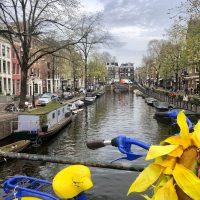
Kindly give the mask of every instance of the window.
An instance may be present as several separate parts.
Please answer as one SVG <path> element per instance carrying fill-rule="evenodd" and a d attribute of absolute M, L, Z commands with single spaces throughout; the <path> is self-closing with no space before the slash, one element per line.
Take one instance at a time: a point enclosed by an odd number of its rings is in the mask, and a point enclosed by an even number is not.
<path fill-rule="evenodd" d="M 64 114 L 64 107 L 62 110 Z"/>
<path fill-rule="evenodd" d="M 55 113 L 52 114 L 52 119 L 56 118 L 55 117 Z"/>
<path fill-rule="evenodd" d="M 17 64 L 16 74 L 19 74 L 19 64 Z"/>
<path fill-rule="evenodd" d="M 16 89 L 19 93 L 20 87 L 20 80 L 17 80 L 16 87 Z"/>
<path fill-rule="evenodd" d="M 9 95 L 11 92 L 11 80 L 12 79 L 8 78 L 8 85 Z"/>
<path fill-rule="evenodd" d="M 3 73 L 6 73 L 6 62 L 7 61 L 3 60 Z"/>
<path fill-rule="evenodd" d="M 10 62 L 7 62 L 7 64 L 8 74 L 10 74 Z"/>
<path fill-rule="evenodd" d="M 60 114 L 60 110 L 58 110 L 58 117 Z"/>
<path fill-rule="evenodd" d="M 10 58 L 10 49 L 11 48 L 7 47 L 7 58 Z"/>
<path fill-rule="evenodd" d="M 13 62 L 13 74 L 16 74 L 16 66 Z"/>
<path fill-rule="evenodd" d="M 2 45 L 2 56 L 5 56 L 5 45 Z"/>
<path fill-rule="evenodd" d="M 2 80 L 0 78 L 0 93 L 2 94 L 3 93 L 2 90 Z"/>
<path fill-rule="evenodd" d="M 6 91 L 7 86 L 6 82 L 6 78 L 3 78 L 4 82 L 4 91 Z"/>

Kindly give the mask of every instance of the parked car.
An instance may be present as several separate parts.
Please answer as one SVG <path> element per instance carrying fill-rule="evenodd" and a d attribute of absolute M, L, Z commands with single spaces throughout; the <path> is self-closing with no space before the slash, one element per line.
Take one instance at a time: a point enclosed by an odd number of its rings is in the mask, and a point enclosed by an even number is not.
<path fill-rule="evenodd" d="M 42 95 L 38 100 L 38 105 L 42 105 L 41 106 L 45 105 L 53 100 L 54 100 L 54 98 L 52 94 L 50 93 L 46 93 Z"/>

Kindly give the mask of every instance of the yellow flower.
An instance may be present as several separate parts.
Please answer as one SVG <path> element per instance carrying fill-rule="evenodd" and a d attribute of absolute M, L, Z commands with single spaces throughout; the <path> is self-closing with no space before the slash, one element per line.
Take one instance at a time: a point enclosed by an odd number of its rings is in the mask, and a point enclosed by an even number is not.
<path fill-rule="evenodd" d="M 159 200 L 177 200 L 183 198 L 177 193 L 175 188 L 179 188 L 184 191 L 182 195 L 188 195 L 191 199 L 198 200 L 200 199 L 200 180 L 193 171 L 196 161 L 197 154 L 196 150 L 200 145 L 200 121 L 194 128 L 194 132 L 189 134 L 189 129 L 186 121 L 186 117 L 184 111 L 180 111 L 177 117 L 177 122 L 180 128 L 180 133 L 178 136 L 174 136 L 170 137 L 165 140 L 158 146 L 152 145 L 150 148 L 146 157 L 146 160 L 155 159 L 155 162 L 150 164 L 147 168 L 143 170 L 130 187 L 128 191 L 128 195 L 133 192 L 143 192 L 155 183 L 154 194 L 152 198 L 148 197 L 147 195 L 143 195 L 144 199 Z M 173 186 L 177 185 L 177 187 Z"/>

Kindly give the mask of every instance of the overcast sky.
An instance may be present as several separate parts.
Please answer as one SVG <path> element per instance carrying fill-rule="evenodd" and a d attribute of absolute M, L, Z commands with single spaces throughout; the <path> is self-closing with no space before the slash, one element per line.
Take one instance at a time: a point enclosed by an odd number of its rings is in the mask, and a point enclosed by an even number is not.
<path fill-rule="evenodd" d="M 123 44 L 122 46 L 118 46 L 105 50 L 112 54 L 111 55 L 116 57 L 119 63 L 126 62 L 134 62 L 136 67 L 140 65 L 142 57 L 146 52 L 148 42 L 153 39 L 162 39 L 166 29 L 170 27 L 173 22 L 170 18 L 169 11 L 168 9 L 174 8 L 179 5 L 184 0 L 81 0 L 83 5 L 85 6 L 85 10 L 89 12 L 96 12 L 100 11 L 103 13 L 103 17 L 104 23 L 107 28 L 115 37 L 119 42 Z"/>

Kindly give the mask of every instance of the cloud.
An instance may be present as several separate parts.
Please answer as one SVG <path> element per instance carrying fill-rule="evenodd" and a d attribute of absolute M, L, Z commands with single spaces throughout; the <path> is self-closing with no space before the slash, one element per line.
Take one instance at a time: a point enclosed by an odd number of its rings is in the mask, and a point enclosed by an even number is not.
<path fill-rule="evenodd" d="M 112 48 L 108 50 L 113 56 L 116 56 L 119 62 L 134 62 L 138 67 L 140 64 L 143 56 L 146 52 L 148 42 L 153 39 L 162 39 L 165 29 L 169 28 L 172 23 L 172 20 L 170 20 L 170 15 L 168 15 L 169 9 L 174 8 L 180 4 L 182 0 L 82 0 L 91 6 L 93 5 L 94 9 L 102 12 L 104 23 L 107 28 L 113 35 L 118 44 Z"/>
<path fill-rule="evenodd" d="M 167 15 L 169 9 L 176 6 L 178 1 L 179 0 L 163 0 L 165 1 L 159 0 L 100 0 L 101 3 L 104 4 L 104 9 L 103 11 L 105 22 L 111 26 L 128 26 L 126 25 L 141 26 L 149 27 L 156 26 L 164 26 L 169 23 L 169 15 Z"/>

